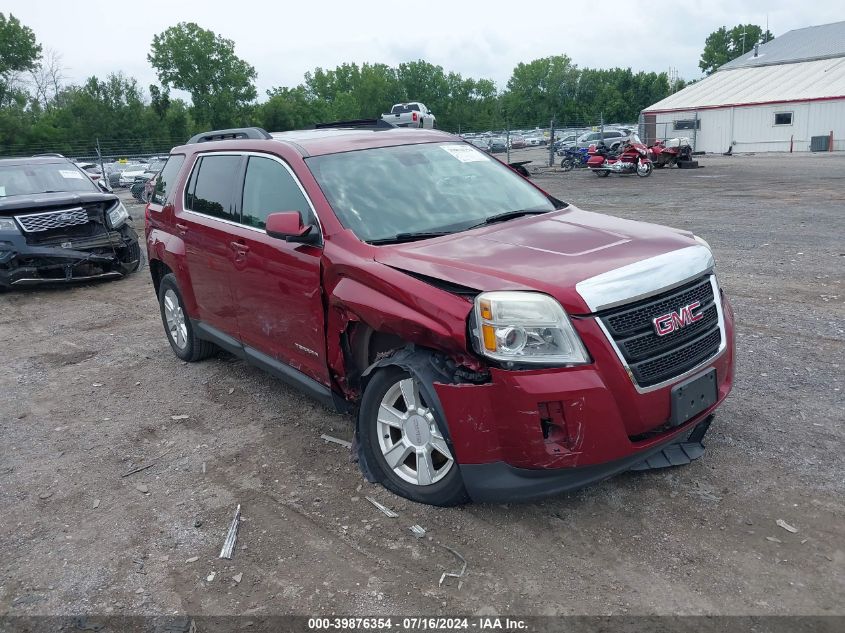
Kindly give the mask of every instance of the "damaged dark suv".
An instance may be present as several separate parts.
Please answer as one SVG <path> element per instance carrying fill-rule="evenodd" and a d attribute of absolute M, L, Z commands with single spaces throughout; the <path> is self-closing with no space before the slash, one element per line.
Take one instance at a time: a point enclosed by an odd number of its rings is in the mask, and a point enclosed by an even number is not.
<path fill-rule="evenodd" d="M 19 286 L 121 277 L 137 270 L 141 261 L 137 234 L 128 223 L 128 211 L 116 195 L 101 188 L 69 160 L 58 155 L 0 160 L 0 291 Z"/>

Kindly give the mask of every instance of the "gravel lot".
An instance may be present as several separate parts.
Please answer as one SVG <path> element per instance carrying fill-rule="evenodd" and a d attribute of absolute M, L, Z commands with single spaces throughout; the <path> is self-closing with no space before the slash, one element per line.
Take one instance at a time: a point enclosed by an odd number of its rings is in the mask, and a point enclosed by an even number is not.
<path fill-rule="evenodd" d="M 473 505 L 452 510 L 415 505 L 365 482 L 343 447 L 321 441 L 321 432 L 350 440 L 350 423 L 245 363 L 223 356 L 190 366 L 177 360 L 166 343 L 147 269 L 118 282 L 10 293 L 0 297 L 0 334 L 4 343 L 0 390 L 0 609 L 7 614 L 277 614 L 504 613 L 521 614 L 845 614 L 845 475 L 843 469 L 843 364 L 845 360 L 845 156 L 839 155 L 703 157 L 701 170 L 662 170 L 647 179 L 549 171 L 534 176 L 539 186 L 586 209 L 693 230 L 713 245 L 722 285 L 733 301 L 738 323 L 738 363 L 736 387 L 710 429 L 705 456 L 687 467 L 621 476 L 578 493 L 523 505 Z M 244 517 L 233 561 L 216 558 L 237 503 Z M 461 588 L 452 578 L 438 588 L 441 573 L 459 566 L 442 544 L 464 555 L 469 566 Z M 363 499 L 370 494 L 400 513 L 388 519 Z M 416 540 L 407 529 L 416 522 L 428 529 L 428 538 Z M 542 149 L 514 153 L 513 160 L 543 156 Z M 125 478 L 121 474 L 153 460 L 152 467 Z M 780 518 L 798 529 L 793 534 L 775 525 Z M 134 205 L 135 223 L 141 227 L 143 211 Z"/>

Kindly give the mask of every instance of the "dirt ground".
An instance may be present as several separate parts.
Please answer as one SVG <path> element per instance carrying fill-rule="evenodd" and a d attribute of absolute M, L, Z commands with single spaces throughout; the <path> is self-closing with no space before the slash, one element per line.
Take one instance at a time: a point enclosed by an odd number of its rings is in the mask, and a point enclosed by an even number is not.
<path fill-rule="evenodd" d="M 657 170 L 651 178 L 597 177 L 584 171 L 540 173 L 534 180 L 551 193 L 587 209 L 689 229 L 711 242 L 723 287 L 732 299 L 737 318 L 737 383 L 706 437 L 707 454 L 686 468 L 626 474 L 579 492 L 524 505 L 474 505 L 448 510 L 415 505 L 365 482 L 343 447 L 320 440 L 320 433 L 351 439 L 349 419 L 330 412 L 262 372 L 225 355 L 197 364 L 180 363 L 168 348 L 147 269 L 122 281 L 67 288 L 12 292 L 0 297 L 0 336 L 3 342 L 0 394 L 0 614 L 492 614 L 845 614 L 845 503 L 843 366 L 845 355 L 845 156 L 839 155 L 702 157 L 702 170 Z M 233 560 L 216 558 L 237 503 L 242 505 L 243 519 Z M 443 544 L 463 554 L 468 566 L 461 588 L 453 578 L 438 586 L 441 573 L 461 567 Z M 364 499 L 370 494 L 400 514 L 387 519 Z M 417 540 L 408 529 L 422 524 L 429 536 Z M 144 214 L 137 204 L 130 209 L 139 228 Z M 798 529 L 794 534 L 775 524 L 779 518 Z M 122 478 L 128 470 L 152 463 L 150 468 Z"/>

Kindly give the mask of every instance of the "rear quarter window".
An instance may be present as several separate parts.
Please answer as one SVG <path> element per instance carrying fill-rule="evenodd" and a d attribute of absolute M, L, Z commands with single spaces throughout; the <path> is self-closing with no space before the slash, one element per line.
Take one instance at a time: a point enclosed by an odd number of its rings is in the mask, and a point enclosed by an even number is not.
<path fill-rule="evenodd" d="M 156 204 L 165 205 L 168 198 L 177 179 L 185 160 L 185 155 L 177 154 L 169 157 L 157 178 L 156 185 L 152 198 L 152 202 Z"/>

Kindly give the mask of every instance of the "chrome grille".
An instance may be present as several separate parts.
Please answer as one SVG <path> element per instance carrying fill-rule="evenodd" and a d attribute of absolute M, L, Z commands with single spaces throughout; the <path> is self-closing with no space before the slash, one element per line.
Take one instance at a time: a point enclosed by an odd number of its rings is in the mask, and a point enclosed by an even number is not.
<path fill-rule="evenodd" d="M 603 311 L 598 314 L 604 327 L 632 374 L 639 387 L 650 387 L 684 374 L 716 355 L 723 345 L 723 335 L 717 302 L 719 298 L 714 295 L 714 286 L 708 275 L 683 286 L 634 303 Z M 700 302 L 701 319 L 666 335 L 658 337 L 652 320 L 673 310 L 677 310 L 695 301 Z"/>
<path fill-rule="evenodd" d="M 25 232 L 33 233 L 86 224 L 89 220 L 88 212 L 82 207 L 54 211 L 14 216 Z"/>

